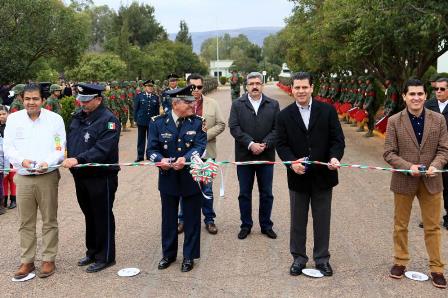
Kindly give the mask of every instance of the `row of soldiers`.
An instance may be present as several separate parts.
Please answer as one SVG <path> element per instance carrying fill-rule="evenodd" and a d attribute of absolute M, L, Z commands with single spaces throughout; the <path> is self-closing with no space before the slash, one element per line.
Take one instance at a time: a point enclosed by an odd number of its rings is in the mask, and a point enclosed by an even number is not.
<path fill-rule="evenodd" d="M 358 132 L 363 132 L 365 124 L 367 124 L 368 130 L 364 137 L 372 137 L 374 128 L 384 134 L 387 124 L 388 117 L 399 111 L 402 106 L 400 102 L 399 91 L 394 78 L 389 78 L 385 81 L 384 85 L 386 89 L 384 101 L 383 112 L 376 117 L 377 113 L 380 108 L 380 101 L 379 93 L 380 91 L 375 83 L 375 78 L 371 75 L 358 77 L 350 76 L 339 78 L 330 78 L 324 77 L 320 79 L 320 87 L 316 99 L 333 105 L 344 122 L 350 124 L 354 127 L 358 127 Z"/>
<path fill-rule="evenodd" d="M 122 81 L 124 82 L 113 81 L 108 84 L 105 82 L 98 83 L 106 88 L 104 95 L 104 103 L 120 121 L 122 125 L 122 131 L 127 131 L 127 123 L 130 122 L 131 127 L 135 127 L 134 120 L 134 111 L 133 107 L 134 101 L 134 97 L 144 90 L 143 81 L 139 80 L 140 81 Z M 60 102 L 62 87 L 57 84 L 52 84 L 49 89 L 50 94 L 45 100 L 43 107 L 61 115 L 62 109 Z M 10 111 L 15 112 L 24 109 L 22 95 L 25 85 L 26 84 L 17 84 L 12 88 L 10 93 L 14 98 L 10 106 Z M 155 92 L 160 96 L 163 92 L 159 81 L 155 81 Z M 170 74 L 167 80 L 172 81 L 173 77 L 176 83 L 174 87 L 176 89 L 178 76 Z M 165 107 L 170 104 L 162 102 L 161 105 Z M 80 109 L 80 105 L 76 102 L 76 109 Z"/>

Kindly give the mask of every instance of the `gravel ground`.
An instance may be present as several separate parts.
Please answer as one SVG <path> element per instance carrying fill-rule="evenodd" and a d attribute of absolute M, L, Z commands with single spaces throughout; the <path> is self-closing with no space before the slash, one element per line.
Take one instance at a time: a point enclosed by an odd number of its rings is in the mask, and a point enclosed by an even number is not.
<path fill-rule="evenodd" d="M 390 173 L 353 169 L 340 169 L 340 185 L 334 189 L 331 246 L 331 263 L 336 274 L 331 278 L 313 279 L 302 276 L 293 277 L 288 274 L 292 259 L 289 253 L 289 201 L 285 170 L 281 165 L 275 168 L 273 192 L 275 197 L 272 218 L 278 239 L 272 240 L 261 234 L 257 223 L 253 226 L 252 232 L 245 241 L 236 239 L 239 230 L 238 187 L 235 167 L 229 165 L 222 170 L 226 193 L 224 198 L 219 198 L 219 182 L 215 183 L 215 210 L 217 214 L 216 223 L 219 230 L 218 235 L 209 235 L 203 228 L 201 238 L 201 258 L 190 273 L 180 273 L 180 263 L 182 256 L 168 269 L 159 272 L 157 265 L 161 255 L 161 235 L 160 198 L 157 188 L 157 170 L 151 167 L 139 168 L 122 168 L 119 177 L 119 185 L 114 210 L 116 218 L 117 265 L 99 273 L 88 274 L 75 264 L 84 253 L 84 219 L 76 201 L 73 179 L 67 170 L 61 170 L 59 216 L 60 238 L 56 274 L 47 279 L 36 278 L 28 282 L 12 283 L 11 278 L 19 263 L 18 215 L 15 209 L 0 217 L 0 223 L 2 228 L 0 262 L 1 297 L 169 297 L 180 296 L 203 297 L 313 297 L 317 296 L 348 297 L 442 297 L 447 295 L 445 291 L 434 288 L 430 282 L 417 282 L 405 279 L 399 281 L 388 278 L 388 271 L 392 263 L 392 238 L 393 200 L 389 187 Z M 343 162 L 358 163 L 381 166 L 385 164 L 382 158 L 383 139 L 378 137 L 365 139 L 350 126 L 343 124 L 347 146 Z M 423 239 L 423 230 L 417 227 L 419 220 L 419 210 L 417 200 L 412 213 L 409 237 L 412 260 L 409 269 L 427 273 L 427 257 Z M 120 142 L 121 162 L 135 160 L 136 129 L 124 133 Z M 233 140 L 227 129 L 218 139 L 219 160 L 234 160 Z M 226 119 L 229 113 L 231 101 L 229 88 L 221 87 L 210 95 L 219 101 Z M 293 100 L 272 84 L 264 89 L 268 95 L 279 100 L 283 108 Z M 142 273 L 132 278 L 117 277 L 117 270 L 127 267 L 139 267 Z M 443 256 L 447 259 L 447 231 L 443 230 Z M 253 219 L 258 217 L 258 199 L 254 199 Z M 308 250 L 312 253 L 312 230 L 309 229 Z M 40 256 L 38 252 L 36 266 L 40 266 Z M 255 188 L 253 197 L 259 196 Z M 310 262 L 307 267 L 315 265 Z"/>

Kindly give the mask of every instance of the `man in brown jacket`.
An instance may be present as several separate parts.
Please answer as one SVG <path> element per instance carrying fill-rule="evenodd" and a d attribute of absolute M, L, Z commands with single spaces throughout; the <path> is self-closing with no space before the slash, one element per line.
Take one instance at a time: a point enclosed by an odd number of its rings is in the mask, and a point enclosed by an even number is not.
<path fill-rule="evenodd" d="M 441 256 L 441 233 L 440 228 L 441 202 L 443 187 L 442 176 L 436 170 L 442 169 L 448 160 L 448 139 L 446 123 L 443 115 L 424 108 L 427 93 L 424 85 L 420 80 L 410 79 L 404 85 L 402 96 L 406 104 L 406 109 L 390 117 L 386 133 L 385 148 L 383 157 L 393 168 L 411 170 L 410 174 L 396 172 L 392 174 L 391 184 L 390 188 L 394 195 L 395 206 L 394 211 L 394 264 L 390 272 L 390 278 L 402 278 L 410 258 L 408 250 L 408 227 L 414 196 L 418 198 L 421 210 L 424 229 L 424 235 L 426 247 L 429 258 L 430 275 L 434 286 L 445 289 L 447 284 L 443 274 L 444 266 Z"/>

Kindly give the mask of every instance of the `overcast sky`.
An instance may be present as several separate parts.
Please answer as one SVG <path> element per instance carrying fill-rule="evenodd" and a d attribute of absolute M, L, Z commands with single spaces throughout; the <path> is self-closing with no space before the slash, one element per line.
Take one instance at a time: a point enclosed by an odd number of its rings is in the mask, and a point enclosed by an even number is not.
<path fill-rule="evenodd" d="M 168 33 L 176 33 L 179 29 L 179 22 L 183 19 L 187 22 L 190 32 L 197 32 L 226 29 L 232 29 L 248 27 L 275 26 L 284 27 L 284 19 L 290 15 L 293 7 L 292 2 L 285 0 L 139 0 L 138 3 L 146 3 L 152 5 L 155 9 L 156 20 L 166 29 Z M 121 4 L 126 5 L 132 4 L 133 0 L 94 0 L 95 5 L 102 5 L 106 4 L 117 11 Z"/>

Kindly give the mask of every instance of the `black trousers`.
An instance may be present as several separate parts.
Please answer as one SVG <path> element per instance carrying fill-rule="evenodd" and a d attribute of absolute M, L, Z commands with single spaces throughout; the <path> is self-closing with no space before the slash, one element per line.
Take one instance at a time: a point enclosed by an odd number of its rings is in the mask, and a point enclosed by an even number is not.
<path fill-rule="evenodd" d="M 448 218 L 448 174 L 447 172 L 443 172 L 445 173 L 442 173 L 443 183 L 444 188 L 443 193 L 444 208 L 447 216 Z"/>
<path fill-rule="evenodd" d="M 191 196 L 182 196 L 184 223 L 184 233 L 183 256 L 188 259 L 196 259 L 200 257 L 200 242 L 201 220 L 201 208 L 203 196 L 201 193 Z M 177 227 L 178 219 L 178 209 L 180 196 L 173 196 L 161 193 L 162 213 L 162 242 L 163 256 L 171 259 L 177 257 L 178 241 Z"/>
<path fill-rule="evenodd" d="M 148 136 L 148 126 L 144 126 L 138 125 L 137 128 L 138 128 L 137 143 L 137 158 L 140 159 L 144 159 L 146 143 Z"/>
<path fill-rule="evenodd" d="M 98 262 L 103 262 L 107 263 L 115 261 L 115 222 L 114 215 L 112 210 L 116 192 L 118 185 L 118 174 L 111 174 L 113 175 L 89 177 L 74 177 L 77 198 L 81 209 L 85 217 L 86 231 L 86 256 L 94 258 Z"/>
<path fill-rule="evenodd" d="M 300 192 L 290 191 L 291 222 L 290 237 L 290 251 L 295 260 L 298 259 L 301 264 L 306 264 L 308 260 L 306 249 L 308 214 L 310 203 L 313 220 L 314 243 L 313 254 L 313 258 L 316 264 L 328 263 L 330 256 L 329 249 L 330 227 L 331 211 L 332 189 L 319 189 L 310 185 L 306 191 Z"/>

